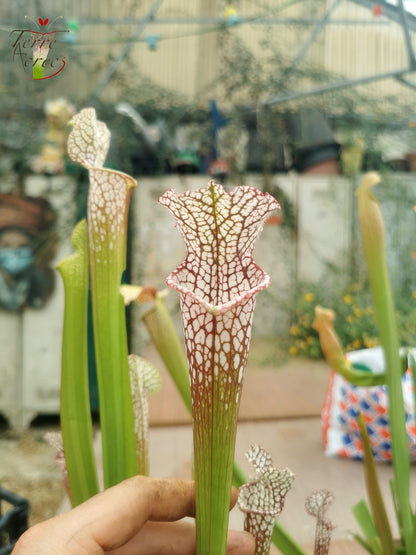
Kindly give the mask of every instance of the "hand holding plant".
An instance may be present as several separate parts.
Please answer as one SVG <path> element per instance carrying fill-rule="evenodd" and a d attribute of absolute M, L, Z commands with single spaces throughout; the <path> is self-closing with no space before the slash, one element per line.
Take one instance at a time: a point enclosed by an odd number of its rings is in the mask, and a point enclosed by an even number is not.
<path fill-rule="evenodd" d="M 279 205 L 272 197 L 249 187 L 237 187 L 229 194 L 212 181 L 207 188 L 177 196 L 170 190 L 160 199 L 175 215 L 187 247 L 187 258 L 167 279 L 168 284 L 179 291 L 183 317 L 191 386 L 186 368 L 187 364 L 161 294 L 153 288 L 141 288 L 139 297 L 154 301 L 154 307 L 143 316 L 147 327 L 185 402 L 193 414 L 196 481 L 195 488 L 197 554 L 219 554 L 231 552 L 227 540 L 232 477 L 239 486 L 246 480 L 234 459 L 234 448 L 238 411 L 247 356 L 256 294 L 270 284 L 270 278 L 253 261 L 251 255 L 256 238 L 268 214 Z M 147 393 L 159 386 L 157 377 L 147 363 L 132 355 L 128 361 L 123 298 L 120 292 L 120 281 L 125 262 L 127 211 L 134 180 L 125 174 L 102 168 L 109 143 L 109 132 L 104 124 L 96 120 L 94 109 L 85 109 L 75 116 L 68 144 L 69 155 L 89 170 L 88 226 L 80 221 L 73 235 L 75 253 L 59 265 L 64 280 L 66 301 L 62 366 L 62 434 L 71 495 L 74 506 L 90 498 L 110 500 L 104 494 L 97 496 L 98 486 L 92 443 L 92 431 L 88 400 L 86 315 L 89 274 L 91 279 L 94 333 L 99 391 L 103 451 L 104 487 L 108 488 L 139 472 L 147 473 Z M 267 533 L 286 555 L 305 553 L 283 529 L 277 524 Z M 238 543 L 234 553 L 248 553 L 253 547 L 245 535 L 245 543 Z M 135 299 L 131 288 L 123 288 L 123 294 Z"/>
<path fill-rule="evenodd" d="M 110 552 L 114 555 L 159 555 L 164 552 L 173 555 L 191 555 L 195 553 L 195 527 L 193 523 L 181 520 L 186 516 L 193 517 L 195 513 L 194 482 L 172 479 L 159 479 L 137 476 L 121 483 L 92 498 L 69 512 L 34 526 L 22 536 L 13 551 L 14 555 L 32 555 L 36 554 L 49 555 L 74 555 Z M 244 532 L 231 531 L 228 536 L 226 555 L 252 555 L 254 551 L 254 541 L 251 535 Z M 233 491 L 232 506 L 236 503 L 237 492 Z"/>

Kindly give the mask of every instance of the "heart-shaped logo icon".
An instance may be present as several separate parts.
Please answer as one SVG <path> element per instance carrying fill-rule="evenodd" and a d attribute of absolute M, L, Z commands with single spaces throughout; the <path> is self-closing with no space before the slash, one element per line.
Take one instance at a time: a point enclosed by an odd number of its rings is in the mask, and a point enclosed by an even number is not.
<path fill-rule="evenodd" d="M 39 17 L 38 21 L 41 26 L 46 26 L 48 24 L 49 20 L 50 19 L 46 18 L 43 20 L 40 18 Z"/>

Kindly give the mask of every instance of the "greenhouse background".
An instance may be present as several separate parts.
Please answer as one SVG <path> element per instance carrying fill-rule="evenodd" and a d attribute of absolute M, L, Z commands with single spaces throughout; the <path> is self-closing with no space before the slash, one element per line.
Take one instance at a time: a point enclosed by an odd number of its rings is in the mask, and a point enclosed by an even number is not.
<path fill-rule="evenodd" d="M 349 503 L 361 483 L 346 493 L 342 478 L 349 468 L 340 464 L 334 471 L 321 452 L 320 413 L 330 374 L 313 323 L 317 303 L 336 311 L 335 328 L 346 351 L 369 350 L 380 344 L 359 233 L 356 190 L 365 172 L 377 171 L 382 182 L 373 191 L 380 202 L 386 230 L 387 255 L 401 345 L 414 347 L 416 328 L 416 100 L 416 2 L 395 0 L 157 0 L 98 1 L 0 0 L 0 251 L 7 246 L 4 232 L 18 229 L 18 245 L 31 248 L 35 263 L 21 283 L 0 284 L 0 449 L 15 435 L 36 433 L 35 448 L 45 448 L 38 429 L 55 426 L 59 414 L 62 320 L 65 293 L 55 265 L 72 252 L 71 231 L 87 211 L 88 173 L 65 154 L 71 116 L 90 106 L 111 131 L 111 146 L 104 166 L 130 174 L 138 181 L 132 195 L 128 229 L 127 268 L 122 281 L 165 291 L 165 277 L 185 258 L 184 247 L 170 214 L 156 201 L 170 187 L 180 192 L 205 187 L 211 178 L 228 190 L 241 185 L 253 186 L 276 197 L 282 209 L 267 219 L 254 252 L 254 260 L 272 276 L 272 285 L 258 296 L 247 379 L 250 386 L 242 406 L 243 438 L 253 437 L 255 425 L 264 425 L 263 432 L 281 458 L 277 446 L 296 436 L 300 443 L 286 453 L 290 464 L 307 466 L 302 446 L 312 453 L 304 485 L 319 466 Z M 164 370 L 167 385 L 150 409 L 151 430 L 170 451 L 151 461 L 160 473 L 165 459 L 175 461 L 174 475 L 189 475 L 190 463 L 177 447 L 188 442 L 190 420 Z M 142 319 L 145 308 L 137 305 L 126 310 L 129 347 L 161 364 Z M 49 53 L 44 78 L 36 79 L 30 56 L 35 54 L 25 37 L 49 35 L 57 39 Z M 183 337 L 178 296 L 172 290 L 165 298 L 181 341 Z M 94 349 L 90 338 L 90 389 L 93 412 L 98 414 L 97 385 L 94 373 Z M 289 504 L 288 524 L 299 528 L 304 544 L 312 531 Z M 334 534 L 343 541 L 353 523 L 347 518 L 345 526 Z M 2 456 L 12 466 L 17 446 Z M 382 468 L 383 488 L 388 488 L 388 468 Z M 22 468 L 32 459 L 24 453 Z M 335 514 L 344 520 L 345 507 Z"/>

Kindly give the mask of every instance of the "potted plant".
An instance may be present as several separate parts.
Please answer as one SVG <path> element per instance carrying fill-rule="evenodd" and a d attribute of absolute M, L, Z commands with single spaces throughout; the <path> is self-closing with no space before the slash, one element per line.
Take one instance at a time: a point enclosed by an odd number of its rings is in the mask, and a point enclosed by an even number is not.
<path fill-rule="evenodd" d="M 297 112 L 288 114 L 286 120 L 290 145 L 292 149 L 292 160 L 294 168 L 302 174 L 338 174 L 339 145 L 335 140 L 331 129 L 323 114 L 315 108 L 303 108 Z"/>

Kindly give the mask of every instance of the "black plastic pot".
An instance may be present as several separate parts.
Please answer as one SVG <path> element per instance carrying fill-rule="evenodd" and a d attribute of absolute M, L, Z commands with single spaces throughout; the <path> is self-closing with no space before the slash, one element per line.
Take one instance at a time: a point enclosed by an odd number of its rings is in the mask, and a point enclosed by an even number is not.
<path fill-rule="evenodd" d="M 329 160 L 338 160 L 340 155 L 340 145 L 334 142 L 329 144 L 319 145 L 309 148 L 294 150 L 292 154 L 293 160 L 293 166 L 298 172 L 302 173 L 307 170 L 316 165 Z"/>
<path fill-rule="evenodd" d="M 303 108 L 297 113 L 288 114 L 286 118 L 287 131 L 289 136 L 289 140 L 292 151 L 292 162 L 293 166 L 297 171 L 302 172 L 315 165 L 328 160 L 339 160 L 340 146 L 335 140 L 333 134 L 325 117 L 320 111 L 315 108 Z"/>
<path fill-rule="evenodd" d="M 0 555 L 5 555 L 11 553 L 16 542 L 21 535 L 28 527 L 29 502 L 25 499 L 0 487 Z M 6 502 L 12 506 L 12 508 L 3 514 L 2 506 L 2 502 Z"/>

